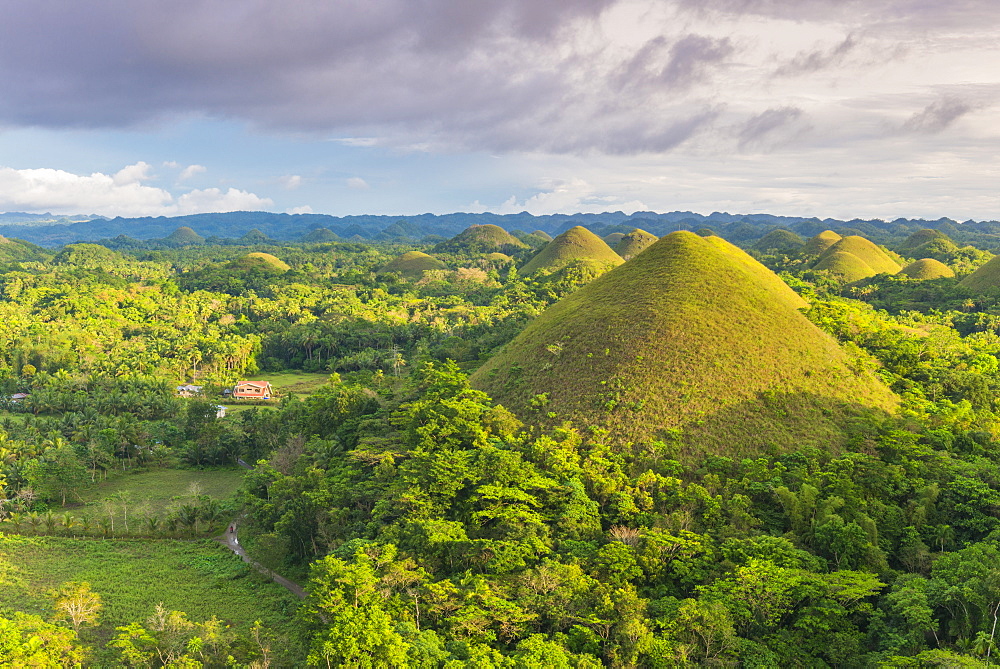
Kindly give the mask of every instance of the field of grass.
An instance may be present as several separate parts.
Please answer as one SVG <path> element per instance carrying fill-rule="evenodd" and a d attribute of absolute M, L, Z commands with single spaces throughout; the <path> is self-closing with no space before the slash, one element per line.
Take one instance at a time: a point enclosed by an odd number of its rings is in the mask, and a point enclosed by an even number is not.
<path fill-rule="evenodd" d="M 216 615 L 238 633 L 246 633 L 252 623 L 258 619 L 282 641 L 274 646 L 283 656 L 282 665 L 291 666 L 301 659 L 292 637 L 292 622 L 298 599 L 282 587 L 259 576 L 223 546 L 213 541 L 148 541 L 88 540 L 47 537 L 27 537 L 0 534 L 0 613 L 27 612 L 50 618 L 52 611 L 46 593 L 68 581 L 85 581 L 102 597 L 103 608 L 98 627 L 82 629 L 81 637 L 85 643 L 101 646 L 115 634 L 115 627 L 134 622 L 144 623 L 160 601 L 170 610 L 185 611 L 191 620 L 202 621 Z M 114 653 L 99 652 L 91 661 L 93 666 L 111 666 L 116 658 Z"/>
<path fill-rule="evenodd" d="M 284 372 L 259 374 L 247 380 L 269 381 L 275 391 L 282 395 L 291 394 L 301 395 L 310 394 L 329 381 L 330 372 L 314 373 L 292 370 L 288 370 Z"/>
<path fill-rule="evenodd" d="M 124 492 L 135 510 L 144 507 L 145 513 L 163 516 L 172 506 L 191 501 L 198 495 L 206 495 L 221 500 L 230 499 L 242 481 L 244 470 L 236 469 L 198 470 L 156 469 L 143 472 L 121 475 L 98 483 L 90 488 L 80 491 L 80 501 L 88 508 L 93 508 L 95 516 L 99 514 L 105 500 L 114 500 Z M 74 514 L 87 513 L 86 508 L 82 510 L 74 509 Z"/>

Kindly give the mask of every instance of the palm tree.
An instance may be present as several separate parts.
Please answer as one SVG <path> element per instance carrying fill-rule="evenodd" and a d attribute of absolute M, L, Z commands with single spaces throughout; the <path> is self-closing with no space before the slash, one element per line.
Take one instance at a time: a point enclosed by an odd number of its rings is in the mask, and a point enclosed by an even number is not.
<path fill-rule="evenodd" d="M 60 523 L 67 533 L 71 533 L 73 527 L 75 527 L 79 524 L 76 518 L 69 512 L 64 512 L 60 518 Z"/>
<path fill-rule="evenodd" d="M 25 520 L 21 513 L 13 512 L 8 515 L 5 521 L 12 524 L 16 532 L 19 532 L 22 524 Z"/>
<path fill-rule="evenodd" d="M 45 512 L 43 518 L 48 534 L 52 534 L 58 521 L 56 514 L 50 509 Z"/>
<path fill-rule="evenodd" d="M 146 517 L 146 529 L 150 535 L 155 535 L 160 527 L 160 520 L 158 516 L 150 515 Z"/>
<path fill-rule="evenodd" d="M 43 517 L 36 512 L 31 512 L 26 515 L 26 520 L 32 528 L 34 534 L 38 534 L 38 531 L 41 526 L 43 522 Z"/>

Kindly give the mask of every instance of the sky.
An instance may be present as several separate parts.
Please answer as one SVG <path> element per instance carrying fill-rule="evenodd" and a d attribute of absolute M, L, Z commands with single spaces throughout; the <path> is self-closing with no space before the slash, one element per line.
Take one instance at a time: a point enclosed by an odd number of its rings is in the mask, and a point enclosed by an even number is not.
<path fill-rule="evenodd" d="M 344 215 L 479 212 L 545 214 L 636 210 L 753 213 L 843 218 L 940 218 L 991 220 L 1000 218 L 1000 4 L 994 0 L 539 0 L 298 0 L 288 3 L 271 0 L 0 0 L 0 211 L 136 216 L 246 210 Z"/>

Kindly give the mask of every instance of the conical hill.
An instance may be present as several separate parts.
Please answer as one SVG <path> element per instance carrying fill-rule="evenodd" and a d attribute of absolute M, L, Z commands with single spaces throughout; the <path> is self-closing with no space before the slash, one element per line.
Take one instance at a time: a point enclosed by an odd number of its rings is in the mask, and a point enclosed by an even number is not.
<path fill-rule="evenodd" d="M 408 279 L 419 279 L 425 271 L 439 269 L 446 269 L 447 265 L 438 259 L 419 251 L 410 251 L 397 257 L 378 270 L 378 273 L 386 273 L 395 272 Z"/>
<path fill-rule="evenodd" d="M 191 228 L 187 226 L 183 226 L 178 228 L 164 239 L 163 241 L 182 246 L 186 245 L 201 244 L 205 243 L 205 239 Z"/>
<path fill-rule="evenodd" d="M 802 248 L 805 242 L 799 235 L 787 229 L 780 228 L 771 231 L 762 237 L 753 245 L 755 249 L 766 252 L 769 251 L 786 251 L 784 252 L 796 251 Z"/>
<path fill-rule="evenodd" d="M 813 445 L 831 449 L 845 441 L 845 425 L 860 412 L 893 409 L 898 399 L 864 364 L 854 364 L 834 340 L 808 321 L 799 310 L 806 303 L 772 272 L 723 239 L 676 232 L 666 236 L 632 260 L 598 278 L 551 306 L 472 376 L 472 383 L 531 423 L 558 424 L 568 420 L 579 429 L 591 426 L 607 429 L 611 443 L 680 439 L 684 458 L 696 458 L 707 453 L 742 455 Z"/>
<path fill-rule="evenodd" d="M 515 237 L 499 226 L 488 224 L 471 226 L 451 239 L 436 245 L 432 251 L 436 253 L 459 253 L 466 252 L 481 253 L 494 252 L 513 253 L 519 250 L 528 248 L 527 244 Z"/>
<path fill-rule="evenodd" d="M 620 243 L 625 236 L 625 233 L 619 232 L 614 232 L 607 235 L 602 238 L 604 242 L 613 248 L 619 243 Z"/>
<path fill-rule="evenodd" d="M 233 269 L 260 270 L 276 273 L 283 273 L 290 269 L 289 265 L 272 254 L 260 252 L 252 252 L 241 257 L 233 261 L 230 265 Z"/>
<path fill-rule="evenodd" d="M 615 252 L 627 261 L 658 241 L 659 237 L 641 229 L 636 229 L 623 237 L 614 248 Z"/>
<path fill-rule="evenodd" d="M 615 266 L 625 262 L 603 240 L 582 226 L 576 226 L 557 236 L 544 247 L 519 270 L 520 275 L 526 276 L 542 271 L 553 272 L 577 261 L 610 266 Z"/>
<path fill-rule="evenodd" d="M 925 228 L 918 230 L 910 235 L 902 244 L 900 244 L 897 250 L 904 255 L 911 253 L 916 249 L 930 242 L 938 240 L 943 240 L 952 241 L 947 235 L 937 230 Z"/>
<path fill-rule="evenodd" d="M 825 253 L 812 268 L 817 270 L 827 271 L 843 283 L 852 283 L 879 274 L 862 260 L 853 254 L 845 251 L 838 251 L 831 253 Z"/>
<path fill-rule="evenodd" d="M 990 291 L 1000 289 L 1000 255 L 994 257 L 962 280 L 959 285 L 963 286 L 977 292 Z"/>
<path fill-rule="evenodd" d="M 851 235 L 842 238 L 823 252 L 814 268 L 820 269 L 819 265 L 823 263 L 825 259 L 838 253 L 848 253 L 855 256 L 874 271 L 872 275 L 881 273 L 894 274 L 898 273 L 902 267 L 882 249 L 866 238 L 855 235 Z"/>
<path fill-rule="evenodd" d="M 802 254 L 809 256 L 818 256 L 828 249 L 828 248 L 842 239 L 842 236 L 831 230 L 825 230 L 805 242 L 801 249 Z"/>
<path fill-rule="evenodd" d="M 931 280 L 941 278 L 948 278 L 956 276 L 954 271 L 942 262 L 932 258 L 925 258 L 916 261 L 908 265 L 901 270 L 900 274 L 915 280 Z"/>
<path fill-rule="evenodd" d="M 539 229 L 532 232 L 531 234 L 544 239 L 547 241 L 552 241 L 553 238 L 548 233 L 544 231 Z"/>

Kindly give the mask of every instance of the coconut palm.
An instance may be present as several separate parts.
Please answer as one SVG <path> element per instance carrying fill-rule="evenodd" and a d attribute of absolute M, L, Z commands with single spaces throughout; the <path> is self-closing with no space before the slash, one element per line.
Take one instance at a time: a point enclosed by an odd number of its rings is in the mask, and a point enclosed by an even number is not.
<path fill-rule="evenodd" d="M 78 520 L 69 512 L 65 512 L 60 516 L 59 521 L 60 523 L 67 533 L 71 533 L 73 528 L 79 525 Z"/>

